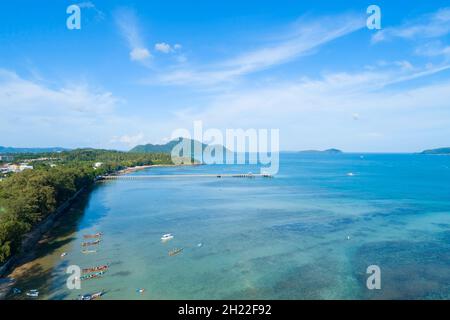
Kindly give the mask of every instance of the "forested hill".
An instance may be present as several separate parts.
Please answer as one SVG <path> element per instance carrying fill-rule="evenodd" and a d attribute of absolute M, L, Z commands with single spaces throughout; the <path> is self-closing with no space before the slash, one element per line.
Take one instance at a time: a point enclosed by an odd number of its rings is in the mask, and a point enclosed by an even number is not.
<path fill-rule="evenodd" d="M 180 143 L 185 142 L 190 143 L 191 148 L 190 155 L 183 154 L 184 150 L 176 150 L 176 156 L 180 158 L 189 158 L 196 162 L 201 163 L 205 160 L 204 156 L 204 152 L 206 147 L 210 147 L 213 154 L 217 151 L 217 148 L 221 149 L 223 157 L 230 152 L 228 149 L 221 145 L 208 145 L 195 140 L 184 138 L 179 138 L 169 142 L 165 144 L 151 144 L 139 145 L 130 150 L 129 152 L 134 153 L 152 154 L 153 153 L 164 153 L 171 154 L 174 147 Z"/>
<path fill-rule="evenodd" d="M 128 152 L 135 153 L 171 153 L 174 147 L 178 144 L 184 140 L 185 141 L 191 144 L 192 151 L 193 149 L 194 151 L 194 147 L 201 148 L 198 150 L 204 150 L 204 148 L 208 145 L 206 145 L 195 140 L 193 140 L 185 138 L 179 138 L 174 140 L 173 140 L 165 144 L 152 144 L 138 145 L 133 148 Z"/>

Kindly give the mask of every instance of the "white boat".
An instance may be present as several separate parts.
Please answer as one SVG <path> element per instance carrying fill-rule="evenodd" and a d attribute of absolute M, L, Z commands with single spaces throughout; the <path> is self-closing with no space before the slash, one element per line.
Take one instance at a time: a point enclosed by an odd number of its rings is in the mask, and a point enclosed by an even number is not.
<path fill-rule="evenodd" d="M 165 242 L 173 239 L 174 237 L 173 235 L 169 233 L 170 234 L 164 234 L 161 238 L 162 241 Z"/>
<path fill-rule="evenodd" d="M 29 290 L 26 294 L 27 296 L 34 297 L 38 297 L 39 295 L 39 291 L 35 289 L 31 290 Z"/>
<path fill-rule="evenodd" d="M 90 254 L 95 253 L 98 251 L 96 250 L 82 250 L 81 252 L 84 254 Z"/>
<path fill-rule="evenodd" d="M 86 294 L 79 296 L 78 300 L 94 300 L 98 298 L 99 298 L 105 294 L 105 291 L 102 290 L 102 291 L 91 294 Z"/>

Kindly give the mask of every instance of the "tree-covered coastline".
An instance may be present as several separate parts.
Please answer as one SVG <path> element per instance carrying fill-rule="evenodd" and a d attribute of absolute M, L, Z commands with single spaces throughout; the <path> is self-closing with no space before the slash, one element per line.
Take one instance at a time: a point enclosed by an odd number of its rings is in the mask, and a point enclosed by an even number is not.
<path fill-rule="evenodd" d="M 84 187 L 88 187 L 93 184 L 98 176 L 110 174 L 127 167 L 160 164 L 172 164 L 170 155 L 165 153 L 132 153 L 106 150 L 86 149 L 77 149 L 77 150 L 52 153 L 30 154 L 24 153 L 15 155 L 15 162 L 27 161 L 33 165 L 34 169 L 12 174 L 0 181 L 0 265 L 13 255 L 19 252 L 24 235 L 45 218 Z"/>

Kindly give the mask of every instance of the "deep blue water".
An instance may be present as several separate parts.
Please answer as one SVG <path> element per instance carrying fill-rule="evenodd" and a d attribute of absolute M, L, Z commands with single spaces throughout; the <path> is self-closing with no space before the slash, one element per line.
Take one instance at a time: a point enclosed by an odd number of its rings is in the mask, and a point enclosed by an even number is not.
<path fill-rule="evenodd" d="M 111 181 L 98 184 L 91 194 L 73 240 L 68 247 L 68 255 L 55 265 L 49 298 L 73 298 L 85 292 L 107 289 L 106 299 L 403 299 L 450 298 L 450 156 L 440 156 L 404 154 L 313 154 L 281 153 L 279 174 L 274 179 L 218 178 L 180 178 L 134 181 Z M 111 262 L 110 271 L 101 279 L 84 282 L 82 291 L 69 291 L 64 285 L 65 278 L 64 269 L 69 263 L 83 267 Z M 212 166 L 154 168 L 132 174 L 162 174 L 259 172 L 255 166 Z M 81 255 L 82 234 L 102 231 L 104 236 L 96 254 Z M 374 264 L 381 268 L 381 290 L 368 290 L 366 286 L 366 267 Z M 166 244 L 161 243 L 160 236 L 170 232 L 176 237 Z M 168 256 L 168 251 L 177 247 L 185 250 L 175 257 Z M 136 294 L 136 288 L 146 288 L 145 294 Z"/>

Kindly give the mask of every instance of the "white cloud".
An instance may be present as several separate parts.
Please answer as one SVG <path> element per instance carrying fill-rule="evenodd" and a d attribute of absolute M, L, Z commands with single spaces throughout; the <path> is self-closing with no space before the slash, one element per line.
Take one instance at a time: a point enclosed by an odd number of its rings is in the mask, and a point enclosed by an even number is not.
<path fill-rule="evenodd" d="M 425 15 L 413 21 L 409 21 L 399 26 L 384 29 L 377 32 L 372 38 L 372 42 L 376 43 L 394 38 L 414 39 L 417 38 L 434 38 L 446 35 L 450 33 L 450 8 L 443 8 L 434 13 Z"/>
<path fill-rule="evenodd" d="M 120 32 L 127 42 L 130 49 L 130 59 L 134 61 L 138 61 L 146 65 L 148 60 L 151 56 L 151 53 L 145 45 L 139 30 L 137 17 L 134 12 L 130 9 L 123 9 L 125 8 L 115 11 L 115 20 Z"/>
<path fill-rule="evenodd" d="M 27 80 L 12 71 L 0 69 L 0 127 L 2 143 L 15 146 L 47 146 L 51 145 L 69 147 L 78 147 L 89 146 L 104 147 L 113 135 L 124 128 L 128 128 L 140 121 L 130 116 L 125 117 L 116 115 L 117 109 L 126 102 L 115 96 L 111 92 L 92 87 L 85 83 L 54 87 L 49 85 L 45 82 Z"/>
<path fill-rule="evenodd" d="M 332 18 L 324 18 L 312 21 L 298 23 L 294 28 L 287 33 L 280 34 L 275 40 L 258 49 L 243 53 L 238 55 L 233 58 L 201 67 L 187 69 L 183 67 L 159 75 L 159 82 L 167 84 L 214 84 L 219 82 L 230 81 L 240 76 L 270 68 L 293 60 L 301 56 L 309 53 L 320 46 L 357 30 L 365 26 L 365 21 L 359 16 L 346 15 Z"/>
<path fill-rule="evenodd" d="M 78 7 L 83 8 L 95 8 L 95 5 L 90 1 L 87 1 L 83 2 L 76 4 Z"/>
<path fill-rule="evenodd" d="M 176 44 L 172 46 L 170 44 L 163 42 L 159 43 L 156 43 L 154 47 L 156 51 L 158 51 L 164 53 L 172 53 L 176 51 L 181 49 L 183 47 L 179 44 Z"/>
<path fill-rule="evenodd" d="M 93 2 L 89 1 L 87 1 L 79 3 L 76 5 L 82 9 L 90 9 L 94 10 L 96 14 L 96 18 L 99 20 L 103 20 L 105 17 L 105 16 L 104 12 L 103 12 L 97 8 Z"/>
<path fill-rule="evenodd" d="M 421 56 L 434 57 L 439 56 L 450 57 L 450 46 L 442 44 L 440 41 L 434 41 L 436 42 L 431 42 L 424 45 L 418 47 L 415 51 L 416 54 Z"/>
<path fill-rule="evenodd" d="M 396 65 L 401 67 L 404 70 L 413 70 L 414 68 L 412 64 L 409 61 L 403 60 L 399 61 L 396 61 L 395 63 Z"/>
<path fill-rule="evenodd" d="M 189 122 L 200 119 L 204 121 L 204 127 L 222 128 L 279 128 L 282 149 L 296 149 L 337 147 L 349 151 L 353 150 L 366 151 L 418 151 L 427 145 L 423 141 L 433 139 L 436 144 L 445 144 L 446 134 L 450 135 L 450 109 L 446 106 L 450 100 L 450 81 L 417 87 L 399 86 L 384 90 L 388 86 L 448 70 L 450 66 L 435 67 L 431 70 L 423 69 L 405 70 L 401 65 L 394 69 L 357 73 L 337 73 L 327 74 L 317 79 L 304 78 L 296 81 L 270 83 L 266 86 L 251 90 L 240 89 L 226 94 L 216 95 L 210 103 L 200 110 L 190 110 L 180 111 L 177 116 L 178 121 Z M 438 136 L 434 133 L 440 127 Z"/>
<path fill-rule="evenodd" d="M 85 84 L 79 84 L 53 89 L 35 82 L 23 79 L 13 72 L 4 69 L 0 69 L 0 105 L 2 111 L 7 110 L 13 113 L 19 114 L 23 112 L 34 111 L 41 115 L 46 114 L 53 115 L 65 112 L 88 115 L 107 113 L 119 102 L 119 99 L 113 96 L 111 92 L 92 89 Z"/>
<path fill-rule="evenodd" d="M 156 43 L 155 46 L 155 50 L 164 53 L 169 53 L 173 50 L 169 44 L 162 42 L 164 43 Z"/>
<path fill-rule="evenodd" d="M 140 61 L 148 59 L 151 55 L 149 51 L 145 48 L 134 48 L 130 53 L 130 59 L 134 61 Z"/>
<path fill-rule="evenodd" d="M 117 137 L 113 137 L 113 139 L 109 142 L 114 143 L 120 142 L 119 143 L 127 145 L 129 147 L 133 147 L 139 144 L 141 144 L 145 142 L 145 138 L 144 134 L 141 132 L 135 135 L 128 135 L 128 134 Z"/>

